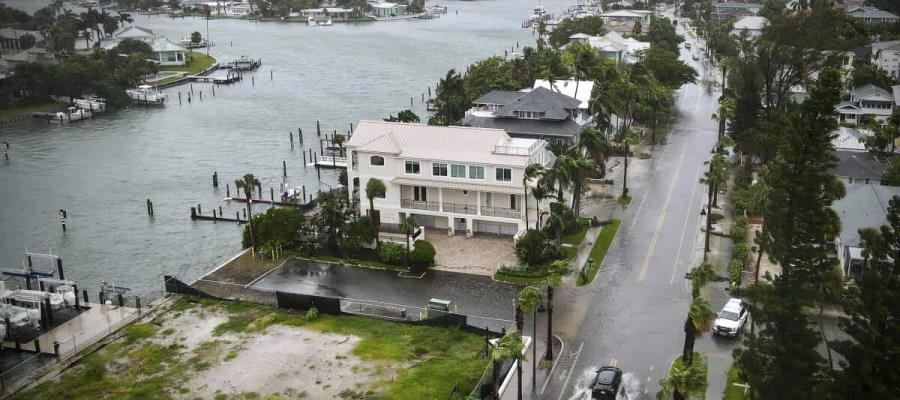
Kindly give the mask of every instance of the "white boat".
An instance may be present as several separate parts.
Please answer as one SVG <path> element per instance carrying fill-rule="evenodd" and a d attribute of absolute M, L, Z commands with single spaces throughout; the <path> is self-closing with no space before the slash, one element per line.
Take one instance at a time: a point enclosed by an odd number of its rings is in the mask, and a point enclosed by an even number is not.
<path fill-rule="evenodd" d="M 182 46 L 189 49 L 210 47 L 214 45 L 204 38 L 199 41 L 201 42 L 194 42 L 189 38 L 181 38 L 178 43 Z"/>
<path fill-rule="evenodd" d="M 32 320 L 28 312 L 25 308 L 6 304 L 0 304 L 0 320 L 4 320 L 9 319 L 11 325 L 17 327 L 32 325 Z"/>
<path fill-rule="evenodd" d="M 241 71 L 245 71 L 254 70 L 258 68 L 261 64 L 261 60 L 255 60 L 250 58 L 246 56 L 242 56 L 239 58 L 231 61 L 225 64 L 225 68 Z"/>
<path fill-rule="evenodd" d="M 95 112 L 100 112 L 105 111 L 106 108 L 105 99 L 98 97 L 90 96 L 85 98 L 75 99 L 74 103 L 78 108 Z"/>
<path fill-rule="evenodd" d="M 333 22 L 331 18 L 322 19 L 318 19 L 314 17 L 310 16 L 307 20 L 307 25 L 312 26 L 332 26 Z"/>
<path fill-rule="evenodd" d="M 67 306 L 75 304 L 77 294 L 72 286 L 68 285 L 60 285 L 53 289 L 55 293 L 61 296 L 63 304 Z M 51 296 L 51 307 L 53 304 L 53 299 Z"/>
<path fill-rule="evenodd" d="M 140 104 L 157 105 L 163 105 L 167 99 L 167 95 L 164 93 L 155 89 L 149 85 L 142 85 L 137 87 L 139 88 L 126 90 L 126 94 L 135 102 Z"/>

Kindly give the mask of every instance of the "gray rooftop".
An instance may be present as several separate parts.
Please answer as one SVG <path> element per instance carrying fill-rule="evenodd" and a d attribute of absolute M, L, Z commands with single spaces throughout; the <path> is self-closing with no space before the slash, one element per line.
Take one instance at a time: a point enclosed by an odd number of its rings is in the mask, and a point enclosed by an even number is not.
<path fill-rule="evenodd" d="M 887 49 L 896 50 L 900 49 L 900 40 L 895 40 L 893 41 L 875 42 L 871 43 L 871 50 L 873 54 L 879 51 Z"/>
<path fill-rule="evenodd" d="M 851 178 L 854 180 L 867 179 L 876 184 L 880 182 L 887 167 L 885 162 L 870 153 L 861 151 L 842 151 L 838 150 L 835 154 L 839 160 L 836 167 L 831 172 L 836 176 L 846 178 Z"/>
<path fill-rule="evenodd" d="M 852 95 L 858 100 L 881 101 L 893 101 L 893 97 L 891 93 L 880 87 L 870 84 L 855 88 L 852 92 Z"/>
<path fill-rule="evenodd" d="M 582 128 L 579 124 L 570 119 L 562 120 L 540 120 L 505 118 L 479 117 L 470 115 L 462 122 L 466 125 L 474 127 L 485 128 L 504 129 L 510 136 L 517 137 L 540 138 L 547 136 L 554 136 L 572 138 L 577 136 Z"/>
<path fill-rule="evenodd" d="M 474 104 L 489 104 L 506 105 L 525 94 L 524 92 L 504 90 L 493 90 L 473 101 Z"/>
<path fill-rule="evenodd" d="M 891 12 L 881 10 L 875 7 L 867 6 L 863 6 L 861 7 L 856 7 L 847 11 L 848 14 L 859 17 L 865 18 L 888 19 L 895 19 L 899 17 Z"/>
<path fill-rule="evenodd" d="M 841 230 L 840 237 L 843 245 L 858 246 L 860 241 L 858 229 L 868 227 L 877 228 L 888 223 L 886 218 L 889 202 L 893 196 L 900 196 L 900 187 L 885 186 L 873 184 L 854 183 L 846 185 L 846 193 L 845 197 L 832 203 L 832 207 L 841 219 Z"/>
<path fill-rule="evenodd" d="M 540 119 L 564 120 L 570 117 L 570 110 L 578 110 L 580 103 L 578 100 L 562 94 L 554 92 L 544 87 L 539 87 L 529 92 L 523 94 L 519 97 L 497 110 L 494 114 L 496 117 L 517 118 L 516 112 L 543 112 L 544 116 Z"/>

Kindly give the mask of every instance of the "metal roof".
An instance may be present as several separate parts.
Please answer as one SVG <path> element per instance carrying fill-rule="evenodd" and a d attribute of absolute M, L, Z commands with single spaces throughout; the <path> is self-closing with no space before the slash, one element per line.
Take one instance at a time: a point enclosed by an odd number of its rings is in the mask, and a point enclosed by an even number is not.
<path fill-rule="evenodd" d="M 546 119 L 563 120 L 571 117 L 570 110 L 578 110 L 580 102 L 574 98 L 555 92 L 543 87 L 540 87 L 528 92 L 497 110 L 494 115 L 500 117 L 518 117 L 517 112 L 536 112 L 545 113 L 540 119 Z"/>
<path fill-rule="evenodd" d="M 900 196 L 900 187 L 884 186 L 876 184 L 853 183 L 846 185 L 846 193 L 845 197 L 832 203 L 832 207 L 841 219 L 841 230 L 840 237 L 842 245 L 849 246 L 858 245 L 860 241 L 858 229 L 868 227 L 877 228 L 888 223 L 886 218 L 889 202 L 893 196 Z"/>
<path fill-rule="evenodd" d="M 831 171 L 835 176 L 847 178 L 858 179 L 868 179 L 874 183 L 879 183 L 881 180 L 887 167 L 885 163 L 875 156 L 867 152 L 859 151 L 842 151 L 838 150 L 835 154 L 839 160 L 835 168 Z"/>
<path fill-rule="evenodd" d="M 555 136 L 572 138 L 578 135 L 583 127 L 571 119 L 561 120 L 539 120 L 508 118 L 502 118 L 469 116 L 463 122 L 468 125 L 481 128 L 486 128 L 503 129 L 511 135 L 527 136 L 537 138 L 548 136 Z"/>

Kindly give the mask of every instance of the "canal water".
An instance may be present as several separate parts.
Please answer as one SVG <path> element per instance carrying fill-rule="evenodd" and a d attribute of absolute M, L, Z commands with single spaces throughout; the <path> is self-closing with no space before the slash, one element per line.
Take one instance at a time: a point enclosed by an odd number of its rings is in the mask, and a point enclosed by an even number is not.
<path fill-rule="evenodd" d="M 187 103 L 188 84 L 168 89 L 170 103 L 163 108 L 133 108 L 62 127 L 35 120 L 0 125 L 0 140 L 11 143 L 10 161 L 0 160 L 0 267 L 21 267 L 25 251 L 60 253 L 66 266 L 67 278 L 79 280 L 86 288 L 96 288 L 102 279 L 132 289 L 143 296 L 160 292 L 164 273 L 192 281 L 239 251 L 240 227 L 231 223 L 191 222 L 189 208 L 201 203 L 205 213 L 221 206 L 226 216 L 233 215 L 240 205 L 224 203 L 225 184 L 248 172 L 262 179 L 265 194 L 282 183 L 282 160 L 287 161 L 287 185 L 306 185 L 309 192 L 337 185 L 336 172 L 323 170 L 320 185 L 314 168 L 302 168 L 301 150 L 318 147 L 315 122 L 320 119 L 323 132 L 345 132 L 360 119 L 379 119 L 408 107 L 412 96 L 415 110 L 425 120 L 421 95 L 451 68 L 462 69 L 471 62 L 535 41 L 531 31 L 519 27 L 535 4 L 520 0 L 487 0 L 475 2 L 447 2 L 449 12 L 435 20 L 411 20 L 312 27 L 297 23 L 252 22 L 236 20 L 213 20 L 208 23 L 209 38 L 216 44 L 209 52 L 223 62 L 243 55 L 262 59 L 263 66 L 236 85 L 216 87 L 214 98 L 210 85 L 194 83 L 192 102 Z M 207 37 L 207 20 L 136 16 L 135 22 L 175 41 L 197 30 Z M 301 128 L 306 146 L 291 150 L 288 134 Z M 57 216 L 58 209 L 68 210 L 68 232 L 62 233 Z M 543 4 L 554 12 L 566 7 L 566 1 L 554 0 Z M 154 201 L 155 217 L 146 215 L 145 199 Z M 210 176 L 218 170 L 220 189 L 213 190 Z M 49 262 L 36 267 L 49 270 Z"/>

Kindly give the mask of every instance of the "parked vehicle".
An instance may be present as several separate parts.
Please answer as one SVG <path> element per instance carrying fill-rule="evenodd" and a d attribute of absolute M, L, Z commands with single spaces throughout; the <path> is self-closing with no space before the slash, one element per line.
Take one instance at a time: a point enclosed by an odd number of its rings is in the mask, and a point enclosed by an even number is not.
<path fill-rule="evenodd" d="M 687 49 L 691 49 L 691 44 L 689 42 L 685 42 L 685 48 Z"/>
<path fill-rule="evenodd" d="M 618 368 L 610 366 L 606 366 L 598 369 L 594 382 L 591 388 L 592 392 L 592 399 L 610 399 L 614 400 L 619 392 L 622 379 L 622 371 Z"/>
<path fill-rule="evenodd" d="M 724 336 L 735 337 L 740 331 L 748 317 L 749 313 L 743 305 L 741 299 L 731 298 L 725 305 L 719 313 L 717 318 L 714 323 L 713 333 L 719 335 Z"/>

